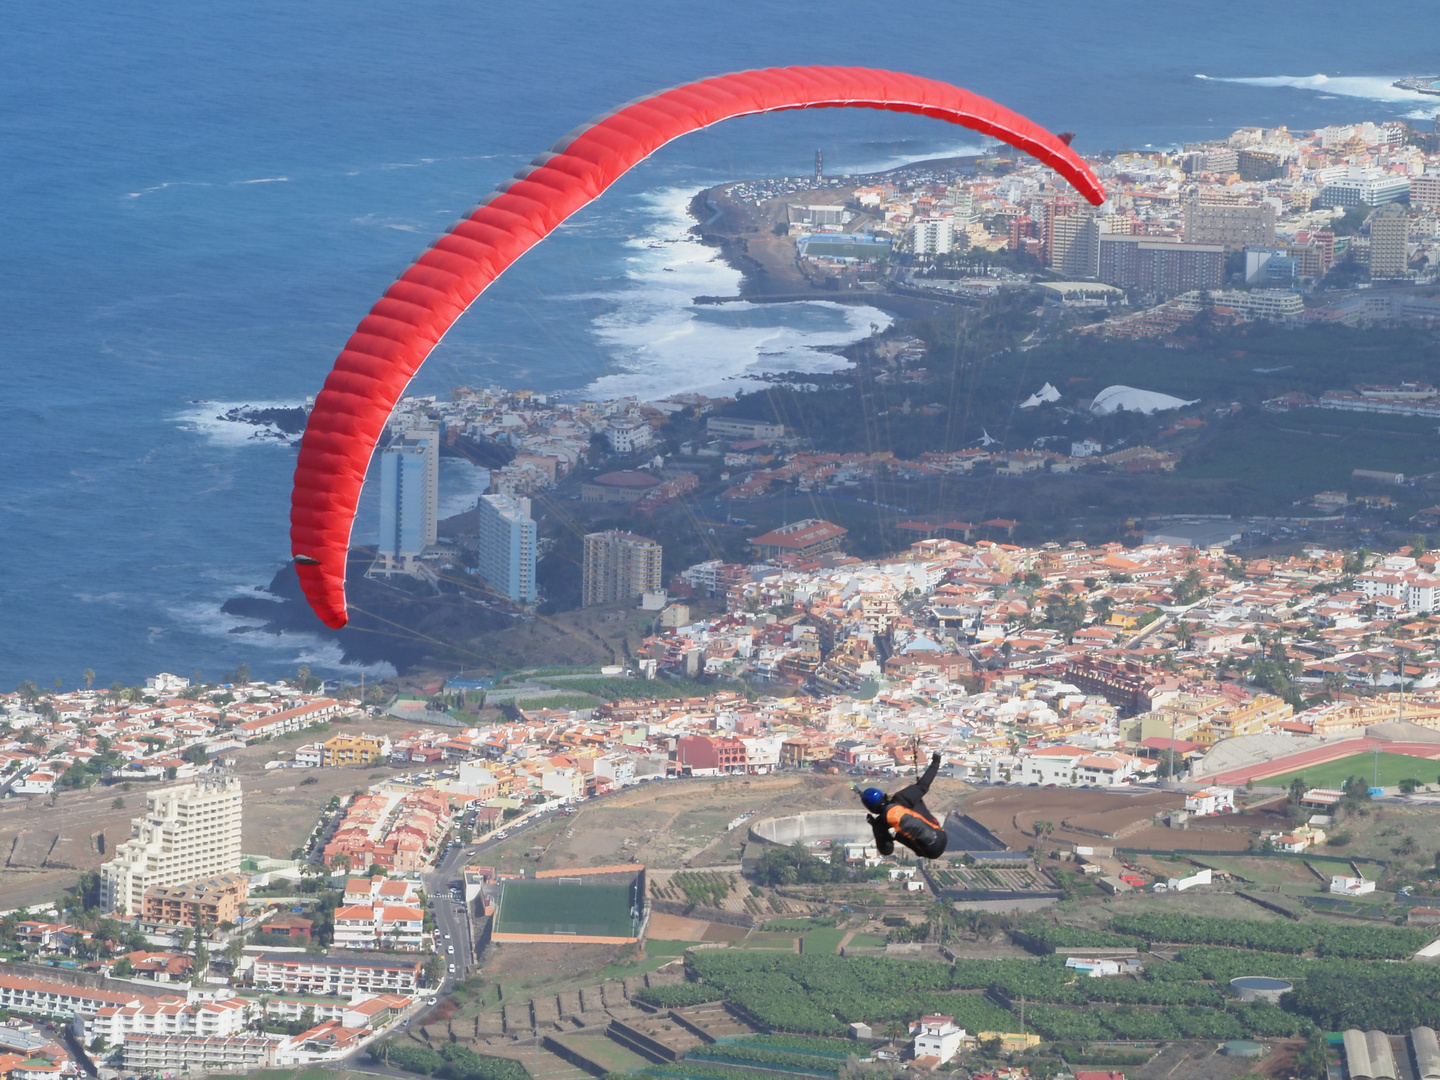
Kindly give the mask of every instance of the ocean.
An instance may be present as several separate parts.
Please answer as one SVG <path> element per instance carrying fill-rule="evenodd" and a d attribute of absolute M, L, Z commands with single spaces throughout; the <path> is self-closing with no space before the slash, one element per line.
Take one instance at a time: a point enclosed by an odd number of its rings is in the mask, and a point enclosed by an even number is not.
<path fill-rule="evenodd" d="M 584 4 L 537 0 L 518 5 L 257 2 L 214 6 L 136 0 L 120 6 L 60 1 L 12 8 L 0 47 L 0 252 L 0 361 L 6 404 L 0 501 L 0 688 L 28 679 L 74 687 L 89 667 L 103 686 L 163 670 L 218 679 L 245 662 L 257 676 L 282 676 L 303 662 L 327 676 L 342 672 L 338 648 L 316 634 L 264 635 L 219 611 L 226 598 L 264 586 L 285 560 L 292 446 L 276 432 L 217 419 L 235 406 L 299 403 L 316 391 L 351 329 L 394 277 L 439 233 L 500 181 L 579 122 L 634 97 L 711 73 L 789 63 L 839 63 L 908 69 L 983 92 L 1057 130 L 1075 130 L 1080 150 L 1170 147 L 1252 125 L 1312 126 L 1435 114 L 1440 103 L 1389 86 L 1396 77 L 1440 69 L 1422 34 L 1403 34 L 1414 5 L 1260 5 L 1219 2 L 1197 10 L 1108 3 L 912 4 L 882 16 L 870 4 L 746 2 L 704 9 L 651 0 Z M 889 318 L 880 311 L 819 303 L 695 308 L 691 296 L 733 293 L 738 275 L 685 235 L 689 194 L 724 179 L 808 173 L 819 148 L 832 175 L 974 150 L 979 140 L 933 121 L 848 109 L 737 120 L 669 145 L 517 265 L 474 306 L 417 377 L 413 392 L 442 394 L 456 384 L 497 384 L 588 396 L 725 390 L 761 370 L 830 370 L 836 358 L 816 348 L 852 342 Z M 448 513 L 473 505 L 487 477 L 447 459 L 441 484 Z M 367 499 L 356 538 L 375 527 Z"/>

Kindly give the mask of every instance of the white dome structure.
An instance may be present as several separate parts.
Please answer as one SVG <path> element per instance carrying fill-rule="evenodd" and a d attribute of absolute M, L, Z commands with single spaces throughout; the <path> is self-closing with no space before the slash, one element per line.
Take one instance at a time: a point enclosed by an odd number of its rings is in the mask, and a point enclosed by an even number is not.
<path fill-rule="evenodd" d="M 1198 403 L 1199 399 L 1188 401 L 1166 394 L 1118 384 L 1105 388 L 1094 398 L 1090 408 L 1093 413 L 1105 415 L 1123 410 L 1138 412 L 1148 415 L 1156 412 L 1177 409 Z"/>

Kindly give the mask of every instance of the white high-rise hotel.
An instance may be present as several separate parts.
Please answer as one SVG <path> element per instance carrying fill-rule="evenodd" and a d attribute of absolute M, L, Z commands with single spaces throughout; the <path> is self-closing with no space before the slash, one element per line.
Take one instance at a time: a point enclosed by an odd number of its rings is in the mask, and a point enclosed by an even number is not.
<path fill-rule="evenodd" d="M 145 815 L 131 821 L 131 838 L 116 847 L 115 858 L 101 867 L 101 910 L 131 915 L 141 911 L 144 892 L 152 887 L 179 885 L 239 870 L 241 851 L 242 791 L 237 777 L 218 776 L 148 794 Z"/>
<path fill-rule="evenodd" d="M 535 575 L 537 555 L 537 525 L 531 517 L 531 500 L 525 497 L 501 495 L 483 495 L 479 502 L 477 550 L 479 572 L 490 585 L 511 599 L 524 603 L 534 603 L 537 598 Z"/>

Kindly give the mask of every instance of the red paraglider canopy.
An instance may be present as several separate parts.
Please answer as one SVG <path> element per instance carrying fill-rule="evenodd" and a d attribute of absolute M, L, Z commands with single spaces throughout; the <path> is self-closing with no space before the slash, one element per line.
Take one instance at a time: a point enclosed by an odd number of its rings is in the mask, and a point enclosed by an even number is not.
<path fill-rule="evenodd" d="M 501 273 L 569 217 L 595 199 L 628 170 L 675 138 L 733 117 L 800 108 L 861 107 L 919 114 L 967 127 L 1026 151 L 1062 175 L 1092 204 L 1101 205 L 1106 195 L 1094 174 L 1062 138 L 986 98 L 932 79 L 874 69 L 811 66 L 750 71 L 705 79 L 641 99 L 579 127 L 489 195 L 476 210 L 437 240 L 386 292 L 346 343 L 316 400 L 302 440 L 292 492 L 291 543 L 300 583 L 314 611 L 328 627 L 346 625 L 345 572 L 350 535 L 367 467 L 389 415 L 416 371 L 454 322 Z"/>

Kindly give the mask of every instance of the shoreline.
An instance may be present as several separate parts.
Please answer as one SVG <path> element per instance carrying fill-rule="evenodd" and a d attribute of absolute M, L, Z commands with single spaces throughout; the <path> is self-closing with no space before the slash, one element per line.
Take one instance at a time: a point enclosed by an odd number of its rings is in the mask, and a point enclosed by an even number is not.
<path fill-rule="evenodd" d="M 719 195 L 733 180 L 698 191 L 686 208 L 695 223 L 690 230 L 702 243 L 718 250 L 719 257 L 742 277 L 737 295 L 727 296 L 700 295 L 692 298 L 696 305 L 720 305 L 739 302 L 768 303 L 824 302 L 881 308 L 899 319 L 930 317 L 950 307 L 944 301 L 898 294 L 883 287 L 870 290 L 836 291 L 820 288 L 790 263 L 779 261 L 767 248 L 774 244 L 768 219 L 750 208 Z M 850 177 L 857 184 L 906 170 L 973 167 L 988 155 L 967 155 L 911 162 L 883 172 Z M 751 242 L 756 242 L 757 250 L 752 253 Z"/>

